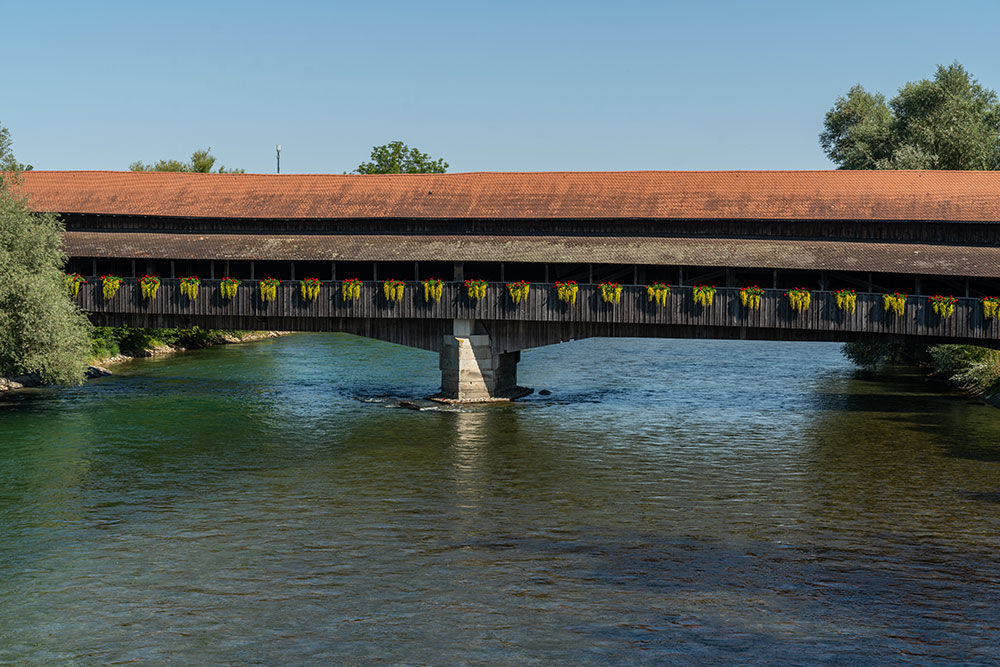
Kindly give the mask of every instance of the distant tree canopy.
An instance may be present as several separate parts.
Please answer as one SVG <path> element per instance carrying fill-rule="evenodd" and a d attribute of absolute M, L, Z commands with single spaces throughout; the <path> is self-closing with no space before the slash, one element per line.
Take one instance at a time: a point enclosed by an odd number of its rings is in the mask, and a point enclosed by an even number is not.
<path fill-rule="evenodd" d="M 987 170 L 1000 169 L 1000 106 L 996 92 L 982 87 L 958 62 L 948 66 L 939 66 L 933 79 L 906 83 L 888 104 L 881 93 L 870 93 L 858 84 L 838 100 L 826 115 L 820 142 L 827 155 L 842 169 L 920 169 Z"/>
<path fill-rule="evenodd" d="M 132 171 L 190 172 L 195 173 L 211 173 L 216 160 L 215 156 L 211 155 L 211 147 L 206 149 L 194 151 L 189 162 L 183 163 L 175 159 L 160 160 L 153 164 L 145 164 L 140 161 L 132 163 L 129 168 Z M 216 173 L 245 173 L 244 169 L 229 169 L 224 166 L 220 166 Z"/>
<path fill-rule="evenodd" d="M 362 163 L 351 173 L 365 174 L 435 173 L 445 173 L 449 165 L 441 157 L 434 161 L 426 154 L 414 148 L 409 148 L 401 141 L 394 141 L 385 145 L 373 147 L 370 157 L 371 161 Z"/>

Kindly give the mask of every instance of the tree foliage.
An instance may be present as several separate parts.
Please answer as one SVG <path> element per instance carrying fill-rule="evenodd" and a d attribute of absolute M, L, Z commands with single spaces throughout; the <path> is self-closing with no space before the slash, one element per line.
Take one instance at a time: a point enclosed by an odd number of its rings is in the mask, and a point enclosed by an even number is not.
<path fill-rule="evenodd" d="M 195 150 L 189 162 L 184 162 L 174 159 L 159 160 L 152 164 L 146 164 L 140 161 L 132 163 L 129 168 L 132 171 L 186 172 L 197 173 L 211 173 L 216 159 L 210 152 L 212 147 L 202 150 Z M 215 173 L 245 173 L 244 169 L 231 169 L 221 165 Z"/>
<path fill-rule="evenodd" d="M 10 137 L 9 132 L 6 128 L 0 125 L 0 172 L 21 172 L 33 169 L 32 165 L 19 163 L 14 157 L 12 150 L 12 141 Z M 4 177 L 0 174 L 0 183 L 1 185 Z"/>
<path fill-rule="evenodd" d="M 62 267 L 66 259 L 61 249 L 63 225 L 53 214 L 32 214 L 23 198 L 7 186 L 0 184 L 0 375 L 14 375 L 37 373 L 44 382 L 79 384 L 82 380 L 90 345 L 88 320 L 67 297 Z"/>
<path fill-rule="evenodd" d="M 888 104 L 883 95 L 870 93 L 858 84 L 837 100 L 826 116 L 820 143 L 827 155 L 842 169 L 926 169 L 985 170 L 1000 169 L 1000 105 L 995 91 L 984 88 L 957 62 L 947 66 L 938 66 L 934 78 L 906 83 Z"/>
<path fill-rule="evenodd" d="M 445 173 L 449 165 L 441 157 L 434 161 L 426 154 L 414 148 L 409 148 L 401 141 L 394 141 L 385 145 L 373 147 L 370 157 L 370 161 L 361 163 L 352 173 L 363 174 L 435 173 Z"/>

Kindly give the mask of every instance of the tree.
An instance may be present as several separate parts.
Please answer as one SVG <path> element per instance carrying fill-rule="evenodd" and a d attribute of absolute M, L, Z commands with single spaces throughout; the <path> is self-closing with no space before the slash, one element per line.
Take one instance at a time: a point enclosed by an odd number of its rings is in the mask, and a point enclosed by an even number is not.
<path fill-rule="evenodd" d="M 67 296 L 63 268 L 66 258 L 61 250 L 63 226 L 55 215 L 31 213 L 25 198 L 15 191 L 17 180 L 16 175 L 0 180 L 0 375 L 37 373 L 44 382 L 79 384 L 82 380 L 90 344 L 90 324 Z M 9 134 L 0 125 L 0 156 L 5 168 L 19 165 L 10 153 Z"/>
<path fill-rule="evenodd" d="M 211 146 L 207 149 L 194 151 L 189 162 L 183 163 L 175 159 L 160 160 L 153 164 L 145 164 L 140 161 L 132 163 L 129 168 L 132 171 L 188 172 L 197 173 L 211 173 L 216 159 L 210 152 Z M 224 166 L 220 166 L 216 173 L 245 173 L 244 169 L 228 169 Z"/>
<path fill-rule="evenodd" d="M 353 173 L 362 174 L 434 173 L 445 173 L 449 165 L 441 157 L 434 161 L 426 154 L 414 148 L 409 148 L 401 141 L 394 141 L 385 145 L 373 147 L 370 157 L 371 161 L 361 163 Z"/>
<path fill-rule="evenodd" d="M 9 171 L 18 172 L 33 170 L 32 166 L 17 162 L 12 151 L 12 141 L 10 137 L 9 132 L 6 128 L 0 125 L 0 172 L 5 172 Z M 2 181 L 2 176 L 0 176 L 0 181 Z"/>
<path fill-rule="evenodd" d="M 826 116 L 820 142 L 827 155 L 842 169 L 930 169 L 985 170 L 1000 169 L 1000 106 L 996 92 L 982 87 L 958 62 L 948 66 L 938 66 L 934 79 L 906 83 L 887 105 L 883 95 L 869 93 L 860 85 L 855 86 L 844 96 L 839 98 Z"/>

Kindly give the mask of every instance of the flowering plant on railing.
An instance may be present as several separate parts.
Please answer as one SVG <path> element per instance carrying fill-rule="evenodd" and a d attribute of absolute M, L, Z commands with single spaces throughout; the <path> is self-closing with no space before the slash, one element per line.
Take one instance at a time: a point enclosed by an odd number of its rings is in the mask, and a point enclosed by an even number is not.
<path fill-rule="evenodd" d="M 513 302 L 517 305 L 528 298 L 530 287 L 530 282 L 522 280 L 515 283 L 508 283 L 507 288 Z"/>
<path fill-rule="evenodd" d="M 383 280 L 383 291 L 387 300 L 391 302 L 397 302 L 403 299 L 405 285 L 405 281 L 394 279 Z"/>
<path fill-rule="evenodd" d="M 620 284 L 612 282 L 599 283 L 599 292 L 604 303 L 616 304 L 620 303 L 621 296 L 623 288 Z"/>
<path fill-rule="evenodd" d="M 855 290 L 847 289 L 843 289 L 835 292 L 836 307 L 843 311 L 852 313 L 855 312 L 857 295 Z"/>
<path fill-rule="evenodd" d="M 903 316 L 907 297 L 907 295 L 898 292 L 891 295 L 887 294 L 883 294 L 883 304 L 886 311 L 892 312 L 899 316 Z"/>
<path fill-rule="evenodd" d="M 78 295 L 81 285 L 87 282 L 80 273 L 74 273 L 65 275 L 65 285 L 67 293 L 70 297 L 75 297 Z"/>
<path fill-rule="evenodd" d="M 317 299 L 319 295 L 321 285 L 321 281 L 317 278 L 304 278 L 300 284 L 300 292 L 301 296 L 304 301 L 313 301 Z"/>
<path fill-rule="evenodd" d="M 741 288 L 739 293 L 741 304 L 750 309 L 759 309 L 760 307 L 761 298 L 764 293 L 763 289 L 756 285 Z"/>
<path fill-rule="evenodd" d="M 123 279 L 119 276 L 108 274 L 100 277 L 102 285 L 102 293 L 105 300 L 110 300 L 116 293 L 120 287 Z"/>
<path fill-rule="evenodd" d="M 443 281 L 436 278 L 430 278 L 420 281 L 422 282 L 424 297 L 426 302 L 433 300 L 437 302 L 441 300 L 443 292 Z"/>
<path fill-rule="evenodd" d="M 984 317 L 988 319 L 992 319 L 1000 317 L 1000 297 L 991 297 L 987 296 L 980 299 L 983 307 Z"/>
<path fill-rule="evenodd" d="M 223 299 L 231 299 L 235 297 L 241 282 L 240 280 L 229 277 L 224 277 L 220 284 L 220 294 Z"/>
<path fill-rule="evenodd" d="M 929 298 L 929 301 L 932 305 L 933 311 L 942 318 L 947 318 L 953 315 L 957 299 L 955 296 L 934 295 Z"/>
<path fill-rule="evenodd" d="M 786 296 L 792 309 L 797 312 L 801 312 L 808 309 L 811 302 L 811 291 L 804 287 L 795 287 L 786 292 Z"/>
<path fill-rule="evenodd" d="M 569 304 L 575 304 L 578 291 L 578 286 L 575 281 L 569 280 L 571 281 L 560 282 L 556 281 L 555 285 L 557 292 L 557 296 L 559 300 Z"/>
<path fill-rule="evenodd" d="M 660 306 L 665 306 L 671 291 L 670 285 L 663 283 L 654 283 L 650 285 L 647 285 L 646 289 L 648 301 L 654 301 Z"/>
<path fill-rule="evenodd" d="M 342 297 L 344 301 L 356 300 L 360 298 L 360 294 L 362 282 L 359 278 L 351 278 L 342 281 L 341 289 Z"/>
<path fill-rule="evenodd" d="M 139 281 L 143 298 L 150 299 L 156 297 L 161 281 L 158 277 L 149 275 L 144 275 Z"/>
<path fill-rule="evenodd" d="M 180 284 L 180 291 L 182 295 L 187 296 L 189 300 L 194 300 L 197 296 L 200 286 L 200 280 L 198 276 L 190 276 L 181 279 Z"/>
<path fill-rule="evenodd" d="M 281 282 L 280 280 L 271 277 L 267 277 L 259 282 L 259 289 L 260 297 L 263 302 L 271 302 L 275 300 L 277 295 L 277 289 Z"/>
<path fill-rule="evenodd" d="M 477 300 L 485 298 L 488 282 L 484 280 L 476 279 L 467 279 L 464 283 L 467 290 L 468 297 L 471 299 Z"/>
<path fill-rule="evenodd" d="M 705 307 L 710 307 L 713 303 L 716 290 L 715 286 L 702 285 L 693 285 L 692 292 L 694 302 Z"/>

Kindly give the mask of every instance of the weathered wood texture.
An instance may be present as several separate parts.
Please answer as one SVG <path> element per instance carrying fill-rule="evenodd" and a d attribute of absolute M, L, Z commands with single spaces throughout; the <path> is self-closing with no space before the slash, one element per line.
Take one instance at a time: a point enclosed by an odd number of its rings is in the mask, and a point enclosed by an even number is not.
<path fill-rule="evenodd" d="M 624 286 L 620 304 L 603 303 L 597 285 L 580 285 L 575 304 L 559 302 L 554 284 L 532 284 L 527 301 L 515 305 L 503 283 L 491 283 L 483 300 L 470 300 L 462 283 L 445 283 L 441 302 L 425 302 L 420 283 L 408 283 L 402 301 L 392 303 L 385 298 L 381 283 L 365 282 L 358 300 L 343 300 L 339 283 L 324 283 L 318 300 L 303 301 L 296 283 L 282 283 L 273 302 L 262 302 L 256 282 L 244 281 L 234 299 L 221 299 L 218 280 L 203 280 L 196 300 L 180 295 L 179 280 L 164 279 L 156 298 L 145 300 L 136 281 L 127 279 L 113 299 L 104 300 L 98 278 L 89 278 L 76 299 L 81 309 L 89 313 L 94 324 L 151 327 L 199 326 L 204 328 L 261 329 L 296 331 L 343 331 L 430 350 L 439 350 L 441 335 L 451 331 L 451 319 L 477 319 L 493 338 L 497 354 L 573 339 L 598 336 L 725 338 L 773 340 L 939 342 L 966 343 L 1000 348 L 1000 321 L 985 318 L 980 300 L 959 298 L 953 316 L 944 319 L 934 313 L 927 297 L 911 296 L 901 317 L 884 310 L 881 294 L 859 293 L 854 313 L 837 310 L 832 292 L 813 292 L 810 308 L 798 314 L 792 310 L 782 290 L 765 290 L 759 310 L 750 310 L 741 305 L 737 288 L 719 288 L 711 308 L 694 304 L 690 287 L 675 287 L 664 308 L 649 300 L 644 286 Z"/>

